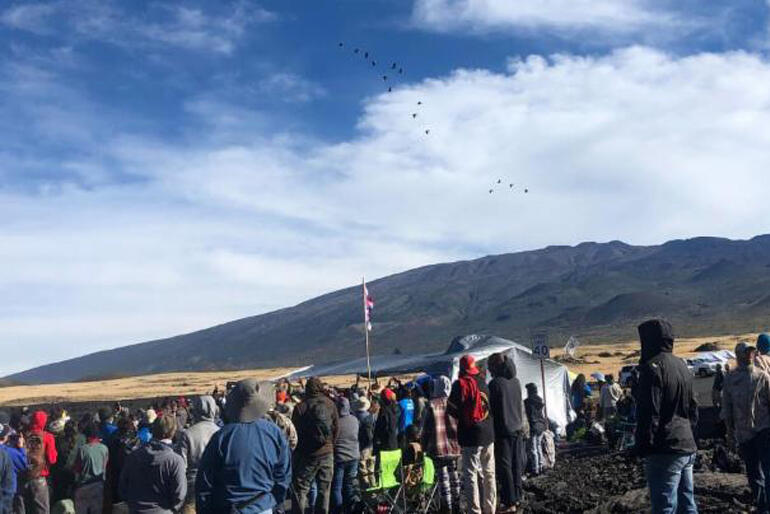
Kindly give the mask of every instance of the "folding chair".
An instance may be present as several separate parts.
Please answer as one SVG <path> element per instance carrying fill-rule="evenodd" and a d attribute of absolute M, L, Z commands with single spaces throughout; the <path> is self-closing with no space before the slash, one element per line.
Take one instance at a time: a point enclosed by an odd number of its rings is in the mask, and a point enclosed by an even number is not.
<path fill-rule="evenodd" d="M 419 488 L 417 502 L 410 511 L 425 514 L 439 513 L 440 509 L 440 496 L 437 494 L 438 490 L 438 484 L 436 480 L 436 474 L 434 461 L 429 457 L 425 455 L 422 466 L 422 479 Z"/>
<path fill-rule="evenodd" d="M 375 478 L 376 486 L 364 490 L 363 501 L 371 511 L 380 514 L 405 514 L 409 511 L 404 510 L 403 506 L 398 504 L 403 495 L 403 482 L 402 451 L 397 450 L 379 452 L 378 467 Z"/>

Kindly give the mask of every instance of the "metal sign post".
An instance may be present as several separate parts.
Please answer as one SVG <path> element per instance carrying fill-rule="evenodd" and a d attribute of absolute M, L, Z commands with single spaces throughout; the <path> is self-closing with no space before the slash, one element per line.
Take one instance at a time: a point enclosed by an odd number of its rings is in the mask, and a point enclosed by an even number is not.
<path fill-rule="evenodd" d="M 533 335 L 532 342 L 532 351 L 535 356 L 539 358 L 540 362 L 541 378 L 542 390 L 544 406 L 544 412 L 546 419 L 548 419 L 547 404 L 547 396 L 544 367 L 544 360 L 550 358 L 550 349 L 547 343 L 547 333 L 539 333 Z"/>

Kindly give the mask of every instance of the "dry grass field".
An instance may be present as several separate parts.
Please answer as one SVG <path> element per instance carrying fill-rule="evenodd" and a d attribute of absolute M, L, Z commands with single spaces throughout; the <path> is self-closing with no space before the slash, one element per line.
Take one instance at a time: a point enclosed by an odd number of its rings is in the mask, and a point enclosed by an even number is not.
<path fill-rule="evenodd" d="M 244 378 L 273 379 L 291 372 L 292 368 L 272 368 L 266 369 L 219 372 L 170 373 L 100 381 L 28 386 L 12 386 L 0 388 L 0 405 L 22 405 L 70 401 L 99 401 L 199 394 L 211 391 L 216 384 L 222 389 L 227 382 Z M 639 349 L 639 343 L 635 341 L 626 343 L 580 346 L 576 356 L 587 363 L 566 364 L 571 371 L 588 375 L 596 371 L 617 374 L 622 366 L 636 363 L 638 359 L 634 355 L 634 351 Z M 723 349 L 733 349 L 736 343 L 741 340 L 756 341 L 756 334 L 746 334 L 738 336 L 709 337 L 677 340 L 674 353 L 684 357 L 694 356 L 696 347 L 707 342 L 713 342 Z M 337 377 L 329 377 L 327 381 L 336 385 L 353 384 L 354 376 Z M 562 356 L 563 350 L 553 348 L 552 357 Z"/>

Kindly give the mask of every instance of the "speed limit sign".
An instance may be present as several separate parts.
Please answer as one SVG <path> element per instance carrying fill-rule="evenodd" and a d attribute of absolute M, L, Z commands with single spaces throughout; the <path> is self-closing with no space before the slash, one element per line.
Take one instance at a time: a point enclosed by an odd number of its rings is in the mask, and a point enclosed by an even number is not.
<path fill-rule="evenodd" d="M 547 334 L 534 334 L 532 340 L 532 351 L 533 355 L 541 359 L 546 359 L 550 358 L 550 349 L 547 343 Z"/>

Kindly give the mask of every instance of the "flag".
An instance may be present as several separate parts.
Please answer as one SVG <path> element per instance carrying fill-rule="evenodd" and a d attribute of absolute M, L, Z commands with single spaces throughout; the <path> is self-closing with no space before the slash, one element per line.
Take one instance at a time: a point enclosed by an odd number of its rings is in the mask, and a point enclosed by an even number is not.
<path fill-rule="evenodd" d="M 570 357 L 575 358 L 575 353 L 580 344 L 579 340 L 575 336 L 571 336 L 568 340 L 564 348 L 564 352 L 570 356 Z"/>
<path fill-rule="evenodd" d="M 374 302 L 371 296 L 368 291 L 365 281 L 363 283 L 363 292 L 364 314 L 365 325 L 367 331 L 372 331 L 372 313 L 374 306 Z"/>

